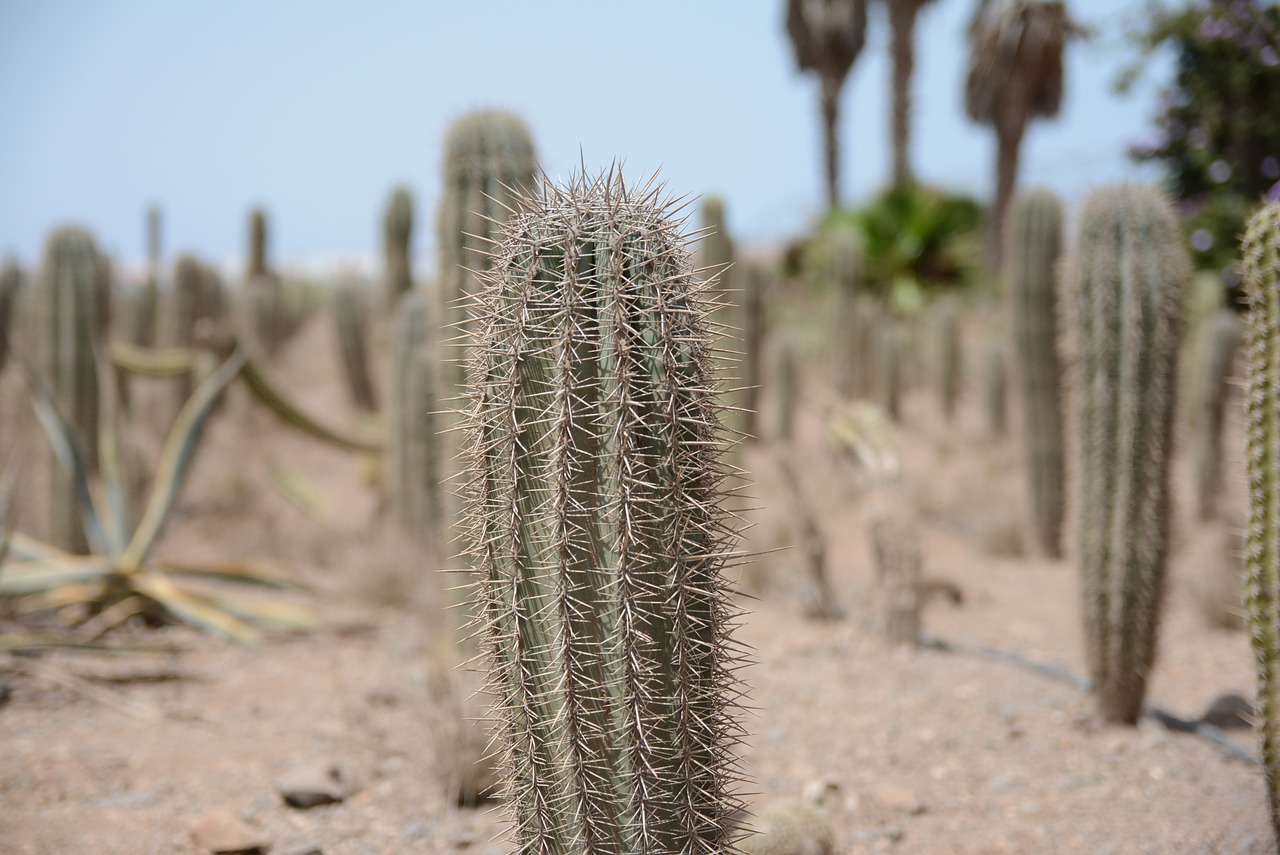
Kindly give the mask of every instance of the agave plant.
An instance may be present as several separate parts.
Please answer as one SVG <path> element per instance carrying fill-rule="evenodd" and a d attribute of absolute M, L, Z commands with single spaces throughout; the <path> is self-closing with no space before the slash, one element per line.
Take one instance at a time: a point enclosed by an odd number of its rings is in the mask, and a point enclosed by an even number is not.
<path fill-rule="evenodd" d="M 196 562 L 152 559 L 152 551 L 169 520 L 210 414 L 225 388 L 249 367 L 245 350 L 238 348 L 199 385 L 181 410 L 163 449 L 150 494 L 137 525 L 131 525 L 118 458 L 112 413 L 102 415 L 97 446 L 102 468 L 99 480 L 90 477 L 83 452 L 39 379 L 26 371 L 34 407 L 59 464 L 71 477 L 91 554 L 76 555 L 15 532 L 0 538 L 0 597 L 15 598 L 20 613 L 73 612 L 77 621 L 89 616 L 94 637 L 139 613 L 174 619 L 250 644 L 258 637 L 250 622 L 305 628 L 313 623 L 311 611 L 296 604 L 245 597 L 228 591 L 189 587 L 190 577 L 250 583 L 279 588 L 294 586 L 286 577 L 253 562 L 231 560 Z M 100 375 L 108 379 L 112 373 L 103 359 Z"/>

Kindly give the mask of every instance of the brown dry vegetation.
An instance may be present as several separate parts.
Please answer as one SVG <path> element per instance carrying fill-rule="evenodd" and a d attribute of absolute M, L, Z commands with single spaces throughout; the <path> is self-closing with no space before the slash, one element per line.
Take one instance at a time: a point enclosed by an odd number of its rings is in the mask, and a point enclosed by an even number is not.
<path fill-rule="evenodd" d="M 308 634 L 273 634 L 257 649 L 247 649 L 179 627 L 127 629 L 114 638 L 178 641 L 186 652 L 108 657 L 81 653 L 0 658 L 0 681 L 12 694 L 0 708 L 0 853 L 194 853 L 192 823 L 210 812 L 229 809 L 280 852 L 369 853 L 504 852 L 500 806 L 451 807 L 442 763 L 456 747 L 437 693 L 447 617 L 441 575 L 381 527 L 377 461 L 326 447 L 291 433 L 236 393 L 214 419 L 160 554 L 189 556 L 253 556 L 291 568 L 311 584 L 322 627 Z M 827 623 L 804 619 L 802 558 L 796 550 L 770 553 L 740 573 L 749 597 L 740 637 L 755 649 L 744 758 L 754 805 L 826 790 L 839 852 L 986 853 L 1246 853 L 1272 851 L 1261 773 L 1200 740 L 1145 721 L 1136 729 L 1104 726 L 1076 689 L 993 661 L 937 652 L 888 649 L 871 631 L 874 570 L 866 524 L 868 481 L 826 449 L 820 415 L 827 371 L 811 346 L 802 379 L 797 435 L 799 471 L 826 534 L 830 579 L 847 618 Z M 1041 559 L 1019 548 L 1018 529 L 1026 503 L 1016 431 L 1001 441 L 985 436 L 977 377 L 969 374 L 957 424 L 945 425 L 928 384 L 917 382 L 906 396 L 899 444 L 904 487 L 919 518 L 925 575 L 958 585 L 964 603 L 932 602 L 925 611 L 926 634 L 998 647 L 1082 672 L 1074 565 Z M 1191 460 L 1178 460 L 1172 574 L 1160 654 L 1148 701 L 1193 719 L 1221 692 L 1252 694 L 1252 659 L 1244 633 L 1205 621 L 1202 590 L 1232 589 L 1237 568 L 1220 525 L 1196 522 L 1190 500 Z M 351 427 L 360 422 L 341 389 L 330 325 L 317 317 L 291 345 L 274 372 L 306 408 Z M 748 548 L 763 551 L 793 543 L 792 522 L 768 442 L 749 446 L 744 460 L 758 485 Z M 274 784 L 293 767 L 337 764 L 352 790 L 343 803 L 302 811 L 284 806 Z M 30 460 L 23 497 L 37 496 L 42 449 L 12 370 L 0 378 L 0 427 L 6 444 L 19 435 Z M 1234 407 L 1228 420 L 1229 508 L 1242 509 L 1242 424 Z M 267 472 L 274 463 L 303 480 L 320 510 L 309 517 L 274 486 Z M 971 314 L 966 327 L 966 352 L 978 354 L 993 317 Z M 39 502 L 21 502 L 19 527 L 40 532 Z M 791 321 L 802 342 L 817 343 L 821 332 Z M 774 423 L 769 385 L 762 398 L 765 430 Z"/>

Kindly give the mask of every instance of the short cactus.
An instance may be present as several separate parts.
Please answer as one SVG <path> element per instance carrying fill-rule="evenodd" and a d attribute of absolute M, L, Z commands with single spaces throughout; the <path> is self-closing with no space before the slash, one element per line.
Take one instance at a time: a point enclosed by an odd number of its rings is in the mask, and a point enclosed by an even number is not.
<path fill-rule="evenodd" d="M 1199 403 L 1203 411 L 1196 420 L 1196 490 L 1198 514 L 1201 520 L 1209 520 L 1218 516 L 1222 485 L 1223 438 L 1222 432 L 1231 386 L 1230 382 L 1231 368 L 1240 335 L 1240 323 L 1236 312 L 1231 309 L 1221 309 L 1207 322 L 1201 354 L 1202 364 L 1199 370 L 1203 391 Z"/>
<path fill-rule="evenodd" d="M 1062 240 L 1062 207 L 1057 197 L 1048 190 L 1036 190 L 1017 197 L 1008 226 L 1009 243 L 1006 274 L 1011 306 L 1011 330 L 1022 408 L 1024 443 L 1034 532 L 1041 551 L 1054 558 L 1062 556 L 1062 532 L 1065 503 L 1063 417 L 1063 370 L 1058 345 L 1059 326 L 1056 275 Z"/>
<path fill-rule="evenodd" d="M 1248 224 L 1242 247 L 1243 282 L 1248 308 L 1245 337 L 1247 362 L 1246 415 L 1248 441 L 1246 460 L 1249 481 L 1250 515 L 1246 539 L 1246 612 L 1257 669 L 1256 719 L 1258 723 L 1260 751 L 1274 833 L 1280 843 L 1280 224 L 1280 203 L 1271 203 L 1255 214 Z"/>
<path fill-rule="evenodd" d="M 367 337 L 367 321 L 362 289 L 352 285 L 344 285 L 336 290 L 333 296 L 333 316 L 336 336 L 338 340 L 342 366 L 350 399 L 355 406 L 366 413 L 377 411 L 377 400 L 369 367 Z"/>
<path fill-rule="evenodd" d="M 109 261 L 100 252 L 93 236 L 82 228 L 66 227 L 53 232 L 47 242 L 41 276 L 35 295 L 39 329 L 37 362 L 40 376 L 52 394 L 57 408 L 72 429 L 90 473 L 98 470 L 99 379 L 95 353 L 105 344 L 109 317 L 110 283 Z M 71 552 L 86 552 L 88 546 L 78 512 L 72 479 L 54 460 L 51 464 L 51 543 Z"/>
<path fill-rule="evenodd" d="M 517 825 L 515 847 L 521 852 L 730 852 L 735 834 L 732 749 L 740 732 L 732 710 L 738 654 L 729 636 L 731 613 L 723 572 L 735 534 L 724 509 L 720 436 L 706 293 L 715 283 L 697 282 L 680 223 L 650 184 L 636 191 L 615 171 L 595 179 L 581 177 L 522 200 L 523 210 L 504 225 L 474 311 L 468 436 L 473 463 L 470 504 L 471 554 L 481 579 L 482 611 L 507 753 L 509 807 Z"/>
<path fill-rule="evenodd" d="M 399 300 L 413 289 L 411 242 L 414 221 L 413 212 L 413 197 L 407 188 L 397 187 L 393 193 L 384 216 L 384 270 L 387 306 L 389 310 L 393 309 Z"/>
<path fill-rule="evenodd" d="M 1075 384 L 1080 443 L 1080 553 L 1086 650 L 1094 693 L 1104 719 L 1117 723 L 1137 723 L 1155 655 L 1167 559 L 1170 510 L 1169 473 L 1183 294 L 1190 263 L 1173 209 L 1163 195 L 1148 186 L 1129 184 L 1096 190 L 1086 201 L 1063 281 L 1072 304 L 1077 358 Z"/>

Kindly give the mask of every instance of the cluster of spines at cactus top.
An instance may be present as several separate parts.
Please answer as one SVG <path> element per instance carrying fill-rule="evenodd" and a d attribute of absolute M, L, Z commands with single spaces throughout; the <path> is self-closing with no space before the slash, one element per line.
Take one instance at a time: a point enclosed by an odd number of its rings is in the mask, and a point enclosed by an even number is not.
<path fill-rule="evenodd" d="M 731 850 L 734 837 L 738 685 L 733 672 L 743 656 L 729 634 L 734 618 L 723 573 L 735 541 L 735 524 L 722 505 L 725 473 L 719 460 L 721 411 L 711 374 L 710 283 L 696 280 L 680 220 L 652 182 L 635 189 L 612 171 L 529 195 L 502 232 L 474 305 L 468 444 L 474 464 L 470 482 L 471 556 L 480 576 L 482 617 L 508 750 L 508 795 L 521 852 L 719 853 Z"/>
<path fill-rule="evenodd" d="M 1246 457 L 1250 491 L 1250 517 L 1246 540 L 1246 596 L 1247 614 L 1258 673 L 1256 709 L 1262 763 L 1265 776 L 1273 827 L 1280 840 L 1280 203 L 1272 203 L 1254 215 L 1247 228 L 1242 247 L 1243 282 L 1249 307 L 1246 329 L 1247 368 L 1246 415 L 1248 440 Z"/>
<path fill-rule="evenodd" d="M 1169 469 L 1181 323 L 1181 300 L 1191 263 L 1171 204 L 1159 191 L 1141 184 L 1124 184 L 1095 191 L 1086 201 L 1063 282 L 1073 304 L 1077 356 L 1075 389 L 1081 440 L 1079 537 L 1086 649 L 1094 692 L 1104 719 L 1133 724 L 1140 714 L 1155 653 L 1168 550 L 1170 506 Z"/>
<path fill-rule="evenodd" d="M 1033 190 L 1016 198 L 1008 229 L 1007 276 L 1012 312 L 1012 336 L 1021 391 L 1026 454 L 1034 532 L 1041 549 L 1052 558 L 1062 556 L 1062 527 L 1065 504 L 1062 380 L 1063 370 L 1058 348 L 1057 266 L 1062 244 L 1062 206 L 1055 194 L 1047 190 Z"/>

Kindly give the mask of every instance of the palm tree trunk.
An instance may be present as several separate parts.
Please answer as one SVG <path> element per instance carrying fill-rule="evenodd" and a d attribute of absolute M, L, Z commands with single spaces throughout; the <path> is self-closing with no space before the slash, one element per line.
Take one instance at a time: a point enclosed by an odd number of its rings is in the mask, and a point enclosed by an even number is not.
<path fill-rule="evenodd" d="M 911 183 L 913 179 L 910 163 L 910 142 L 912 98 L 911 85 L 914 69 L 914 30 L 918 9 L 918 0 L 889 0 L 888 7 L 891 30 L 891 50 L 893 66 L 892 79 L 892 124 L 893 182 L 895 187 L 902 187 Z"/>
<path fill-rule="evenodd" d="M 997 183 L 988 238 L 987 263 L 991 271 L 1000 271 L 1004 249 L 1004 229 L 1006 213 L 1016 185 L 1020 148 L 1025 129 L 1025 120 L 1020 122 L 997 123 Z"/>
<path fill-rule="evenodd" d="M 821 83 L 821 105 L 824 128 L 826 173 L 828 208 L 833 210 L 839 206 L 839 155 L 838 130 L 839 96 L 841 87 L 839 81 L 824 77 Z"/>

